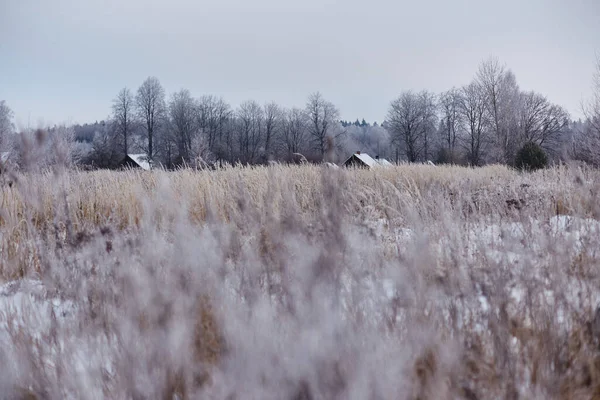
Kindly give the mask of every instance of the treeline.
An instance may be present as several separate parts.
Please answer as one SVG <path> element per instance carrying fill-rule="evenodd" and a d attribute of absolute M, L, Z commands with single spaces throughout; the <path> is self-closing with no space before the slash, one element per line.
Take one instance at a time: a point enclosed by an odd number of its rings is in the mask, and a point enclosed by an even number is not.
<path fill-rule="evenodd" d="M 126 88 L 120 91 L 113 101 L 111 118 L 93 133 L 88 161 L 100 167 L 109 167 L 117 162 L 127 153 L 145 153 L 154 164 L 159 163 L 168 168 L 184 165 L 195 165 L 219 162 L 250 164 L 263 164 L 269 161 L 290 161 L 301 155 L 310 160 L 334 159 L 342 150 L 334 143 L 347 133 L 340 124 L 338 109 L 318 93 L 312 94 L 303 108 L 286 109 L 274 103 L 261 104 L 252 100 L 244 102 L 235 109 L 222 98 L 210 95 L 194 98 L 188 90 L 183 89 L 166 98 L 165 91 L 157 78 L 149 76 L 135 93 Z"/>
<path fill-rule="evenodd" d="M 476 166 L 492 163 L 514 164 L 517 152 L 527 144 L 536 144 L 553 160 L 575 159 L 598 165 L 600 144 L 600 59 L 594 81 L 594 97 L 585 105 L 585 121 L 572 121 L 566 110 L 537 92 L 520 90 L 515 74 L 493 57 L 481 63 L 471 83 L 440 93 L 425 91 L 404 91 L 391 102 L 384 121 L 380 124 L 357 119 L 353 122 L 341 120 L 338 108 L 319 93 L 310 94 L 302 107 L 286 108 L 274 103 L 261 104 L 251 99 L 234 108 L 222 98 L 212 95 L 193 96 L 188 90 L 182 89 L 168 96 L 157 77 L 149 77 L 134 91 L 125 87 L 113 99 L 110 117 L 99 123 L 76 126 L 66 136 L 76 142 L 71 148 L 75 162 L 99 168 L 114 168 L 127 153 L 145 153 L 153 164 L 171 168 L 183 165 L 200 166 L 215 163 L 265 164 L 271 161 L 287 162 L 299 160 L 341 162 L 352 153 L 358 150 L 396 161 L 449 163 Z M 10 110 L 3 101 L 0 108 L 0 146 L 7 149 L 7 141 L 11 117 Z"/>
<path fill-rule="evenodd" d="M 488 163 L 514 164 L 516 152 L 527 143 L 534 143 L 544 149 L 550 157 L 559 158 L 568 156 L 571 134 L 569 113 L 562 107 L 549 101 L 544 95 L 530 91 L 526 92 L 520 90 L 514 73 L 500 64 L 497 59 L 490 59 L 481 64 L 473 81 L 463 87 L 453 88 L 439 95 L 426 91 L 416 92 L 406 91 L 391 103 L 385 127 L 390 131 L 394 148 L 412 162 L 430 159 L 439 162 L 461 163 L 476 166 Z"/>
<path fill-rule="evenodd" d="M 270 161 L 287 162 L 303 159 L 315 162 L 323 161 L 340 162 L 351 152 L 358 150 L 367 151 L 384 157 L 392 154 L 389 148 L 389 133 L 379 125 L 366 123 L 354 125 L 340 121 L 340 113 L 337 107 L 317 92 L 310 95 L 303 107 L 285 108 L 275 103 L 262 104 L 249 100 L 234 108 L 222 98 L 207 94 L 196 99 L 186 88 L 174 93 L 167 99 L 164 89 L 156 77 L 148 77 L 134 94 L 129 88 L 122 89 L 113 100 L 111 117 L 99 123 L 75 127 L 75 137 L 89 146 L 88 153 L 83 162 L 102 168 L 109 168 L 115 165 L 128 153 L 144 153 L 156 164 L 169 168 L 185 165 L 202 165 L 216 163 L 266 164 Z"/>

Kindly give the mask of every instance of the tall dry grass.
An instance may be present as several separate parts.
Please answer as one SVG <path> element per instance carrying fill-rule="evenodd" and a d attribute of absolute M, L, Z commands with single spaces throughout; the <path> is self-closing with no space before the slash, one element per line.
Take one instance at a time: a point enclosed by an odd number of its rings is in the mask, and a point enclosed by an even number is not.
<path fill-rule="evenodd" d="M 600 398 L 600 388 L 599 243 L 599 171 L 561 167 L 524 175 L 500 166 L 475 169 L 411 165 L 376 170 L 333 170 L 319 166 L 279 166 L 179 172 L 78 172 L 54 171 L 16 175 L 15 183 L 1 190 L 0 306 L 0 363 L 10 371 L 0 377 L 0 391 L 7 398 L 64 398 L 367 399 Z"/>

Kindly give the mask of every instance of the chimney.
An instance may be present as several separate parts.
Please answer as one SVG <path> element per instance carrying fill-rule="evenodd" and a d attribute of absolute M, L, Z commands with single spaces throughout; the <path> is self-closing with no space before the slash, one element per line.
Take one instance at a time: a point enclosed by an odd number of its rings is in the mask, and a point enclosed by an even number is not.
<path fill-rule="evenodd" d="M 359 155 L 362 153 L 359 151 L 357 151 L 356 154 Z"/>
<path fill-rule="evenodd" d="M 379 159 L 379 155 L 375 155 L 377 156 L 374 158 L 378 160 Z"/>

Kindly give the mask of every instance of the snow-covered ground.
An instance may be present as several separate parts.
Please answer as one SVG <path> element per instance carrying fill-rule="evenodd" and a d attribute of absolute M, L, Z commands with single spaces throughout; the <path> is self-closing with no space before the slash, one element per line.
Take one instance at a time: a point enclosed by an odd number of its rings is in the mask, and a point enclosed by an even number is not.
<path fill-rule="evenodd" d="M 9 321 L 16 324 L 11 326 L 11 330 L 18 327 L 29 329 L 33 332 L 40 333 L 49 330 L 53 320 L 62 320 L 68 318 L 74 318 L 76 313 L 75 307 L 73 301 L 63 300 L 58 296 L 50 292 L 40 280 L 24 279 L 8 282 L 0 286 L 0 326 L 5 329 L 0 329 L 0 334 L 4 334 L 7 332 L 6 328 Z"/>
<path fill-rule="evenodd" d="M 399 228 L 389 229 L 385 220 L 381 219 L 367 225 L 384 242 L 394 243 L 398 254 L 414 251 L 419 247 L 418 240 L 424 238 L 428 241 L 426 250 L 436 255 L 435 259 L 442 270 L 449 261 L 448 256 L 458 263 L 453 272 L 467 272 L 483 267 L 480 263 L 484 260 L 486 269 L 491 263 L 509 271 L 510 279 L 502 283 L 508 291 L 509 298 L 516 303 L 523 302 L 527 292 L 526 282 L 532 279 L 550 286 L 551 280 L 547 274 L 556 272 L 569 279 L 561 282 L 560 290 L 568 304 L 576 309 L 581 308 L 584 303 L 595 309 L 600 305 L 600 293 L 592 289 L 582 303 L 582 292 L 586 290 L 586 283 L 577 276 L 568 276 L 567 269 L 571 266 L 565 265 L 563 271 L 548 271 L 548 266 L 553 263 L 557 254 L 571 259 L 573 255 L 584 257 L 589 261 L 600 261 L 600 249 L 597 244 L 600 231 L 600 221 L 562 215 L 543 220 L 530 218 L 525 222 L 512 222 L 487 224 L 479 223 L 466 225 L 465 229 L 453 227 L 450 232 L 416 232 L 409 228 Z M 549 306 L 553 305 L 556 297 L 553 288 L 544 290 L 544 299 Z M 484 295 L 479 296 L 481 311 L 487 312 L 490 304 Z M 388 295 L 395 293 L 393 279 L 385 279 L 385 285 Z M 560 319 L 564 318 L 563 310 L 557 310 Z M 556 250 L 555 254 L 548 250 Z"/>

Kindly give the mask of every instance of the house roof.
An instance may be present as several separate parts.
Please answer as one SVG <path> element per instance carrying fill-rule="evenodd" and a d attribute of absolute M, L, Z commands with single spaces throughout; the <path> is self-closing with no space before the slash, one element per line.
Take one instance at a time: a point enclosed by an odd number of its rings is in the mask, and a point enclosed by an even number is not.
<path fill-rule="evenodd" d="M 145 170 L 150 170 L 150 164 L 147 158 L 146 154 L 127 154 L 127 156 L 131 159 L 140 167 Z"/>
<path fill-rule="evenodd" d="M 345 165 L 351 158 L 355 157 L 358 159 L 364 164 L 369 167 L 373 167 L 376 163 L 374 159 L 367 154 L 363 153 L 355 153 L 347 159 L 344 163 Z"/>
<path fill-rule="evenodd" d="M 344 163 L 345 164 L 354 157 L 358 159 L 364 164 L 370 168 L 374 167 L 385 166 L 383 167 L 393 166 L 390 162 L 385 159 L 373 159 L 372 157 L 365 153 L 355 153 L 347 159 Z"/>
<path fill-rule="evenodd" d="M 388 166 L 393 166 L 392 162 L 391 164 L 387 159 L 376 159 L 376 162 L 381 166 L 390 167 Z"/>

